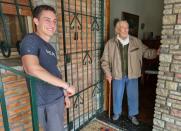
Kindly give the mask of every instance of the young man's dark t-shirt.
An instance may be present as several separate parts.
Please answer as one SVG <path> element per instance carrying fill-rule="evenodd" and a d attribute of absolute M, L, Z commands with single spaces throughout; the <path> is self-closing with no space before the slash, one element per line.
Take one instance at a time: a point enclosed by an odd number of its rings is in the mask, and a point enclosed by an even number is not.
<path fill-rule="evenodd" d="M 41 38 L 35 33 L 31 33 L 26 36 L 25 37 L 22 41 L 20 45 L 20 51 L 21 57 L 25 55 L 33 55 L 37 56 L 39 60 L 39 64 L 50 73 L 55 76 L 61 78 L 61 74 L 57 67 L 57 59 L 55 49 L 48 43 Z M 37 102 L 38 106 L 49 104 L 53 103 L 60 98 L 63 97 L 63 89 L 52 85 L 47 83 L 40 80 L 38 80 L 35 85 L 35 89 L 37 97 Z"/>

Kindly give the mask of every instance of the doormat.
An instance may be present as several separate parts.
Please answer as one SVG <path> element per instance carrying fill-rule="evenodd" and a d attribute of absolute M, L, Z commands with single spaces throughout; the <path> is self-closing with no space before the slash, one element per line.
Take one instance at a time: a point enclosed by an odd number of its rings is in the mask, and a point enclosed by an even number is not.
<path fill-rule="evenodd" d="M 117 128 L 121 130 L 122 131 L 152 131 L 152 126 L 146 124 L 140 121 L 140 122 L 139 126 L 136 126 L 131 123 L 130 120 L 128 120 L 127 116 L 124 115 L 120 117 L 117 121 L 113 121 L 113 120 L 109 118 L 107 112 L 103 112 L 99 114 L 96 118 L 97 119 L 104 122 L 104 123 L 108 123 L 109 125 L 113 125 L 112 126 Z"/>
<path fill-rule="evenodd" d="M 79 131 L 122 131 L 120 129 L 109 124 L 104 122 L 97 119 L 93 119 L 95 120 L 89 121 L 91 122 Z"/>

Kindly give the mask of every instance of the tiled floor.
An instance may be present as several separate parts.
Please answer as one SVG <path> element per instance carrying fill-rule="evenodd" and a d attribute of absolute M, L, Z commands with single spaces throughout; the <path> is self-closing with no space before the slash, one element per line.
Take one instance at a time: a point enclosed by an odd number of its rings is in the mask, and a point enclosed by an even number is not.
<path fill-rule="evenodd" d="M 104 112 L 97 117 L 97 119 L 99 119 L 103 121 L 114 125 L 118 127 L 120 127 L 120 129 L 130 131 L 151 131 L 152 129 L 153 119 L 154 111 L 155 99 L 156 95 L 155 93 L 157 80 L 157 76 L 155 75 L 145 75 L 144 78 L 144 83 L 140 84 L 139 88 L 140 98 L 139 96 L 140 109 L 140 113 L 138 116 L 139 122 L 140 120 L 140 125 L 138 126 L 133 125 L 127 118 L 127 105 L 125 101 L 126 101 L 126 96 L 124 99 L 124 106 L 122 115 L 118 121 L 113 121 L 113 120 L 108 118 L 108 116 L 106 112 Z"/>

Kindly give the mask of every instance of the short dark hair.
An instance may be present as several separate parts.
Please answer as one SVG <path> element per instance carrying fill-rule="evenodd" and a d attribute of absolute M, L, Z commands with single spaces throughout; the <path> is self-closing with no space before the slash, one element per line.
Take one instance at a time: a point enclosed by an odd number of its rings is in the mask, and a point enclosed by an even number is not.
<path fill-rule="evenodd" d="M 55 9 L 51 6 L 47 5 L 38 5 L 40 6 L 36 6 L 33 11 L 33 18 L 39 18 L 41 13 L 43 12 L 41 11 L 52 11 L 55 15 L 56 13 Z"/>

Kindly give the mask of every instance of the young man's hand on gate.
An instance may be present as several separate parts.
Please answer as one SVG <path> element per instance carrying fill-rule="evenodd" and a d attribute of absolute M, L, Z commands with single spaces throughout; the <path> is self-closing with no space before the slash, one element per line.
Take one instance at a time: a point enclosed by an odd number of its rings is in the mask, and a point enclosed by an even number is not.
<path fill-rule="evenodd" d="M 72 85 L 71 85 L 67 88 L 66 92 L 67 90 L 67 95 L 70 96 L 74 95 L 75 93 L 75 87 Z"/>

